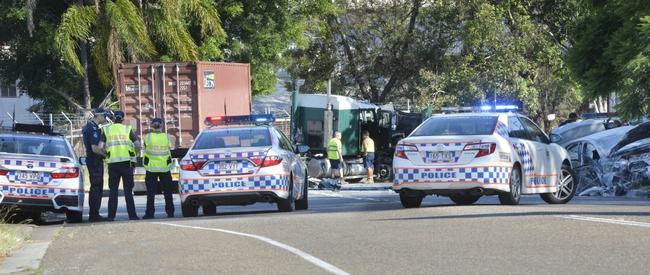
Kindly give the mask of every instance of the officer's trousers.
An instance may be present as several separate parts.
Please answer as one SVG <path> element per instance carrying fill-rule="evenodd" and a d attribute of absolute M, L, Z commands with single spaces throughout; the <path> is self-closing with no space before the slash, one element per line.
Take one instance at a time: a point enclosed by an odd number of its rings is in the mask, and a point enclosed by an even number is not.
<path fill-rule="evenodd" d="M 114 219 L 117 211 L 118 189 L 120 181 L 122 179 L 125 200 L 129 217 L 130 218 L 137 218 L 137 214 L 135 209 L 135 205 L 133 196 L 134 178 L 134 170 L 130 162 L 121 162 L 117 163 L 108 163 L 109 181 L 109 188 L 110 190 L 108 206 L 108 219 Z"/>
<path fill-rule="evenodd" d="M 146 174 L 145 180 L 147 191 L 147 204 L 146 209 L 145 216 L 154 216 L 155 212 L 155 196 L 158 192 L 159 181 L 162 189 L 165 201 L 165 211 L 169 217 L 173 217 L 175 209 L 174 208 L 172 193 L 173 187 L 172 177 L 170 172 L 151 172 L 147 171 Z"/>
<path fill-rule="evenodd" d="M 88 170 L 89 174 L 90 183 L 89 198 L 89 218 L 91 219 L 99 217 L 99 211 L 101 207 L 101 202 L 103 193 L 104 177 L 104 163 L 100 160 L 88 158 L 87 163 Z"/>

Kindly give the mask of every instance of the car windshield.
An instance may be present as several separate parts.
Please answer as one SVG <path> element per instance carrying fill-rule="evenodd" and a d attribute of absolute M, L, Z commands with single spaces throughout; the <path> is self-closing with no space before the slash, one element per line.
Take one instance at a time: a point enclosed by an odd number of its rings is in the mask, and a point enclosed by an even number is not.
<path fill-rule="evenodd" d="M 241 129 L 223 129 L 207 131 L 200 135 L 193 148 L 197 150 L 206 149 L 233 148 L 240 147 L 264 147 L 271 146 L 271 140 L 269 130 L 265 128 L 245 128 Z"/>
<path fill-rule="evenodd" d="M 428 120 L 411 135 L 414 136 L 441 136 L 464 135 L 491 135 L 497 122 L 497 116 L 441 116 L 439 117 L 434 117 Z"/>
<path fill-rule="evenodd" d="M 59 156 L 71 157 L 71 153 L 67 145 L 63 140 L 54 138 L 44 137 L 11 136 L 0 136 L 0 152 L 5 153 L 30 154 L 36 155 Z"/>

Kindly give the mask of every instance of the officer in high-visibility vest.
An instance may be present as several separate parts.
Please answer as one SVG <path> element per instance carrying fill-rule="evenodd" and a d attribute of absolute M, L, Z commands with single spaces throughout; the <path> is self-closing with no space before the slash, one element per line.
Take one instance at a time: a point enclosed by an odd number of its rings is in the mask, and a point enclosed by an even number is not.
<path fill-rule="evenodd" d="M 174 207 L 172 195 L 173 184 L 170 170 L 171 162 L 171 143 L 167 134 L 162 132 L 163 121 L 159 118 L 154 118 L 151 123 L 152 132 L 144 136 L 144 158 L 143 162 L 146 171 L 146 175 L 145 179 L 147 191 L 147 202 L 145 215 L 142 219 L 153 219 L 155 213 L 154 200 L 158 190 L 159 181 L 163 191 L 165 202 L 165 209 L 168 218 L 174 217 Z"/>
<path fill-rule="evenodd" d="M 120 179 L 122 180 L 124 193 L 128 214 L 130 220 L 138 220 L 133 196 L 134 178 L 134 163 L 136 159 L 136 152 L 140 150 L 140 142 L 130 126 L 123 125 L 124 113 L 116 110 L 113 114 L 113 124 L 103 128 L 103 134 L 100 143 L 105 149 L 106 153 L 106 158 L 105 160 L 108 165 L 109 179 L 109 190 L 110 188 L 108 207 L 108 220 L 115 220 L 117 208 L 118 190 Z"/>
<path fill-rule="evenodd" d="M 343 168 L 344 162 L 343 164 L 342 145 L 341 141 L 342 135 L 340 131 L 336 131 L 333 137 L 328 141 L 327 152 L 328 159 L 330 163 L 332 173 L 332 177 L 340 180 L 334 188 L 334 190 L 340 189 L 342 181 L 343 174 L 341 169 Z"/>

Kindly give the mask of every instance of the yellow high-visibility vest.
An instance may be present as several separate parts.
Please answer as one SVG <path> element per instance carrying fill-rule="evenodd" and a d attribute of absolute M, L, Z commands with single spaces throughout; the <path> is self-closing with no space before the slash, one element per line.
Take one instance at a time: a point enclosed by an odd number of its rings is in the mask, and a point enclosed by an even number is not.
<path fill-rule="evenodd" d="M 337 160 L 339 160 L 338 150 L 342 147 L 341 141 L 335 138 L 333 138 L 329 140 L 327 150 L 328 159 Z"/>
<path fill-rule="evenodd" d="M 135 160 L 135 148 L 134 144 L 130 139 L 131 127 L 116 123 L 106 127 L 103 129 L 106 140 L 106 151 L 108 155 L 107 163 L 113 163 L 129 161 L 132 162 Z"/>
<path fill-rule="evenodd" d="M 150 133 L 145 136 L 144 157 L 148 159 L 144 166 L 146 171 L 151 172 L 170 172 L 170 164 L 167 160 L 171 160 L 171 145 L 167 134 L 163 133 Z"/>

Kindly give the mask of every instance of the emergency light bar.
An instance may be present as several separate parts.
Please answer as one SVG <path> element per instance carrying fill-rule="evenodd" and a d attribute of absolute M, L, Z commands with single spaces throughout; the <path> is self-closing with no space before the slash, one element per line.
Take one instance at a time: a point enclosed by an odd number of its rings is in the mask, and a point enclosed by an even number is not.
<path fill-rule="evenodd" d="M 498 105 L 494 106 L 490 105 L 482 105 L 484 106 L 480 106 L 480 110 L 483 111 L 487 112 L 492 111 L 499 112 L 503 112 L 514 111 L 512 112 L 519 110 L 519 107 L 515 105 Z"/>
<path fill-rule="evenodd" d="M 206 118 L 205 123 L 208 126 L 213 126 L 235 124 L 270 124 L 276 121 L 272 114 L 261 114 L 259 115 L 232 116 L 212 116 Z"/>

